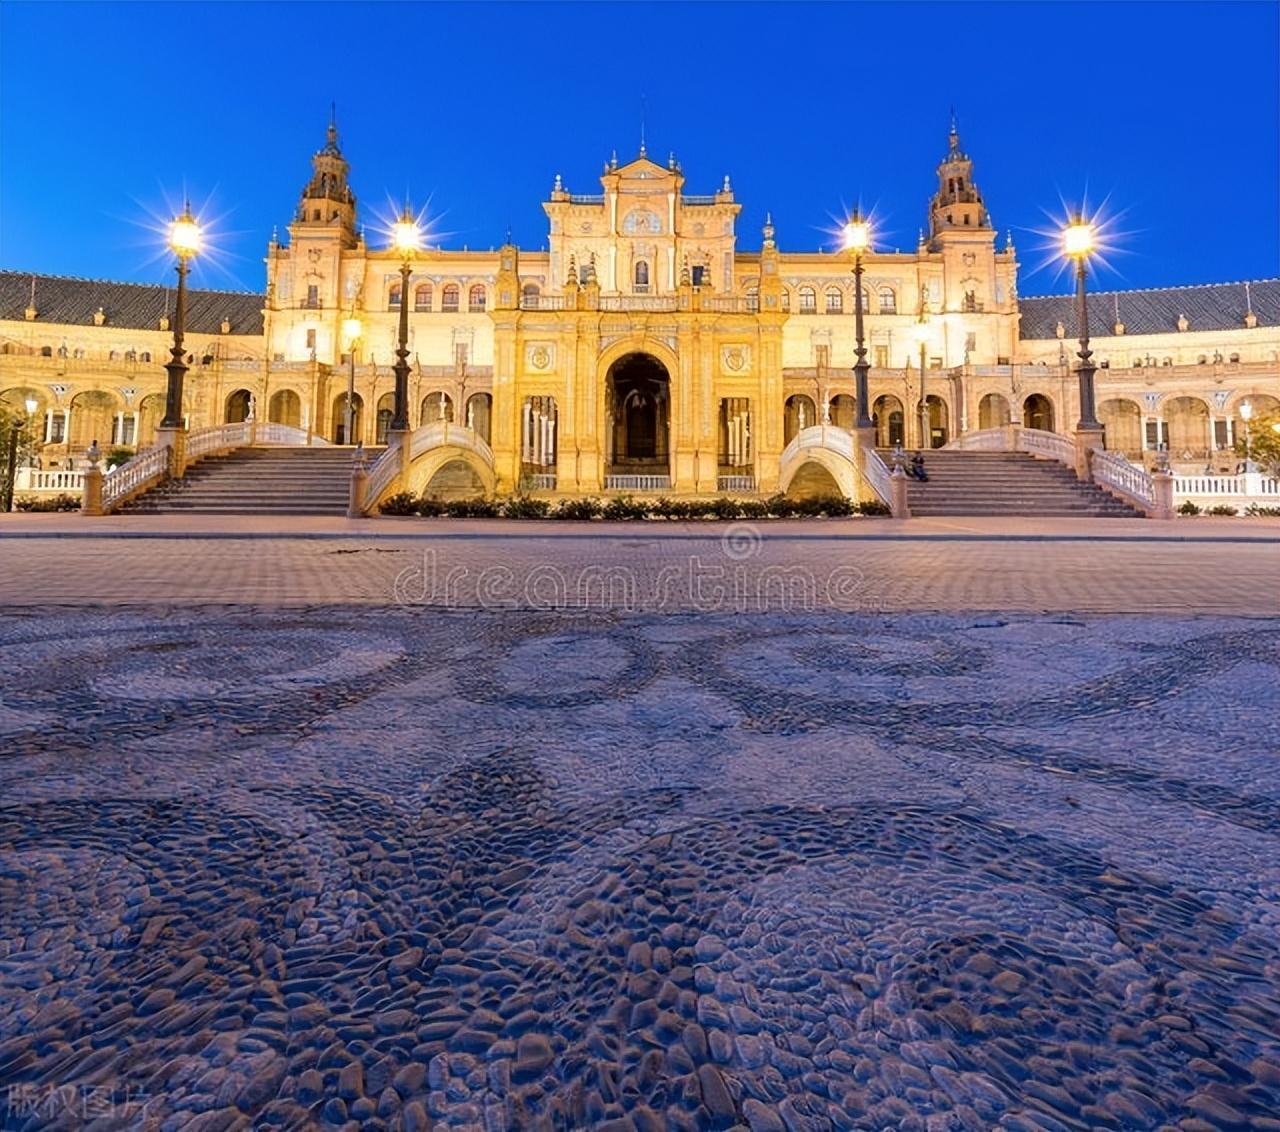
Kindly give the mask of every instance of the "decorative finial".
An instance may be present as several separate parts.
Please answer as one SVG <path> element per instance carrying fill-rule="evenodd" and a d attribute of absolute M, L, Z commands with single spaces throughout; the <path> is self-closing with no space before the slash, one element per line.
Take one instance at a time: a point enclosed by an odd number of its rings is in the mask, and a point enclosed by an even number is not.
<path fill-rule="evenodd" d="M 730 178 L 728 174 L 726 174 L 723 183 L 722 192 L 727 194 L 732 191 L 730 182 Z"/>
<path fill-rule="evenodd" d="M 681 286 L 691 286 L 691 274 L 687 254 L 685 254 L 683 261 L 680 282 Z"/>
<path fill-rule="evenodd" d="M 669 152 L 668 169 L 672 171 L 676 170 L 676 160 L 674 151 Z"/>
<path fill-rule="evenodd" d="M 569 266 L 567 282 L 570 286 L 578 286 L 578 276 L 576 266 L 576 258 L 572 253 L 569 258 Z"/>
<path fill-rule="evenodd" d="M 925 239 L 924 234 L 922 228 L 918 228 L 918 245 L 923 246 L 925 243 Z"/>
<path fill-rule="evenodd" d="M 561 174 L 557 173 L 555 176 L 553 187 L 553 191 L 558 193 L 563 191 L 563 184 Z"/>
<path fill-rule="evenodd" d="M 646 157 L 645 121 L 646 111 L 646 97 L 642 92 L 641 97 L 640 143 L 639 150 L 639 155 L 642 159 Z"/>
<path fill-rule="evenodd" d="M 618 163 L 616 149 L 611 154 L 610 164 L 609 167 L 611 171 L 617 169 Z"/>
<path fill-rule="evenodd" d="M 1012 234 L 1012 230 L 1008 228 L 1006 236 L 1006 251 L 1012 251 L 1014 247 Z"/>
<path fill-rule="evenodd" d="M 512 232 L 509 223 L 506 228 L 505 238 L 505 242 L 508 246 L 512 244 Z"/>
<path fill-rule="evenodd" d="M 763 247 L 772 249 L 775 245 L 775 230 L 772 221 L 771 212 L 767 212 L 765 223 L 763 229 Z"/>

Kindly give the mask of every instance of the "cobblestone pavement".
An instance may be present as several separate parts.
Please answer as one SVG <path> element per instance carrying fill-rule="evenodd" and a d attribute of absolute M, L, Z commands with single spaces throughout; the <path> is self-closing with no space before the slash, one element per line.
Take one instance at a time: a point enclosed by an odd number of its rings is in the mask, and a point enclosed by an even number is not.
<path fill-rule="evenodd" d="M 1280 1129 L 1280 866 L 1274 695 L 1280 663 L 1280 619 L 1015 613 L 680 612 L 445 610 L 408 605 L 10 607 L 0 618 L 0 1101 L 10 1128 L 689 1129 Z M 95 561 L 106 593 L 131 572 L 134 596 L 173 592 L 173 566 L 211 586 L 230 543 L 140 544 Z M 264 572 L 306 562 L 310 580 L 366 573 L 384 587 L 396 556 L 280 541 Z M 1085 574 L 1063 591 L 1069 599 L 1099 585 Z"/>
<path fill-rule="evenodd" d="M 1021 521 L 830 521 L 712 524 L 596 524 L 323 520 L 237 523 L 205 516 L 137 526 L 118 521 L 34 515 L 57 522 L 0 525 L 0 605 L 97 605 L 165 603 L 351 604 L 547 610 L 565 608 L 719 612 L 788 609 L 861 611 L 1002 609 L 1007 611 L 1176 612 L 1280 615 L 1280 525 L 1262 519 L 1178 524 L 1115 520 Z"/>

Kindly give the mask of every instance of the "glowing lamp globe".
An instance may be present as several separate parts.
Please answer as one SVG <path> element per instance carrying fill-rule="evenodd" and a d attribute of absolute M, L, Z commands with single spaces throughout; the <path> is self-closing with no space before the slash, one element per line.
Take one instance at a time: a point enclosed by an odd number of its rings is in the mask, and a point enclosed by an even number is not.
<path fill-rule="evenodd" d="M 407 256 L 418 249 L 420 241 L 420 229 L 406 209 L 404 216 L 393 226 L 393 239 L 395 248 L 402 254 Z"/>
<path fill-rule="evenodd" d="M 870 244 L 870 225 L 856 216 L 844 226 L 844 245 L 846 249 L 859 253 L 866 251 Z"/>
<path fill-rule="evenodd" d="M 183 214 L 172 222 L 169 231 L 169 246 L 180 258 L 188 258 L 197 254 L 201 248 L 201 228 L 187 208 Z"/>
<path fill-rule="evenodd" d="M 923 345 L 927 344 L 931 336 L 929 327 L 927 323 L 922 320 L 913 324 L 910 334 L 913 341 L 918 345 Z"/>
<path fill-rule="evenodd" d="M 354 317 L 343 320 L 343 331 L 346 337 L 349 342 L 354 342 L 362 336 L 363 327 L 360 319 Z"/>
<path fill-rule="evenodd" d="M 1253 405 L 1249 402 L 1245 402 L 1240 405 L 1239 410 L 1241 418 L 1247 422 L 1251 420 L 1253 416 Z"/>
<path fill-rule="evenodd" d="M 1092 225 L 1078 218 L 1063 230 L 1063 246 L 1065 254 L 1069 257 L 1078 258 L 1087 256 L 1092 252 L 1094 245 L 1094 234 Z"/>
<path fill-rule="evenodd" d="M 26 410 L 29 417 L 34 415 L 38 407 L 38 402 L 32 398 L 27 398 L 24 403 Z"/>

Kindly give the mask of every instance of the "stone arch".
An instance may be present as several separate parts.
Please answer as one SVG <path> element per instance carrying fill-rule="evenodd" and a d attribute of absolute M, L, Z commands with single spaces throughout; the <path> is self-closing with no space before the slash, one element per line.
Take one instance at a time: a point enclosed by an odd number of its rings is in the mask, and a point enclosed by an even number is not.
<path fill-rule="evenodd" d="M 111 443 L 113 432 L 113 419 L 120 406 L 119 399 L 112 392 L 100 390 L 90 390 L 76 395 L 70 405 L 69 447 L 73 450 L 87 449 L 96 441 L 101 449 L 105 450 Z"/>
<path fill-rule="evenodd" d="M 884 394 L 875 399 L 872 406 L 872 418 L 875 428 L 877 447 L 897 447 L 905 444 L 906 440 L 904 407 L 900 399 L 893 394 Z"/>
<path fill-rule="evenodd" d="M 837 493 L 850 498 L 859 498 L 858 485 L 858 473 L 850 460 L 840 453 L 827 448 L 816 447 L 798 450 L 780 467 L 779 488 L 782 493 L 790 495 L 798 476 L 801 480 L 801 490 L 805 490 L 806 483 L 810 487 L 817 482 L 824 482 L 812 466 L 816 465 L 834 485 Z"/>
<path fill-rule="evenodd" d="M 243 388 L 234 390 L 227 395 L 224 404 L 224 422 L 229 424 L 243 422 L 249 418 L 253 400 L 253 396 L 250 390 Z"/>
<path fill-rule="evenodd" d="M 450 422 L 454 422 L 454 405 L 452 397 L 443 390 L 434 390 L 425 395 L 421 403 L 419 422 L 420 426 L 425 426 L 442 420 Z"/>
<path fill-rule="evenodd" d="M 669 474 L 676 423 L 672 418 L 677 400 L 679 365 L 675 352 L 652 339 L 630 337 L 603 351 L 599 363 L 600 382 L 603 389 L 600 407 L 600 431 L 606 442 L 609 465 L 617 470 L 609 474 Z"/>
<path fill-rule="evenodd" d="M 803 429 L 822 423 L 812 398 L 802 392 L 788 396 L 784 404 L 784 445 L 789 443 Z"/>
<path fill-rule="evenodd" d="M 1043 393 L 1031 393 L 1024 399 L 1022 410 L 1022 423 L 1024 427 L 1036 429 L 1050 432 L 1054 431 L 1055 409 L 1052 399 Z"/>
<path fill-rule="evenodd" d="M 979 429 L 983 430 L 1001 427 L 1008 425 L 1011 419 L 1011 411 L 1009 402 L 1002 394 L 993 392 L 984 395 L 979 402 Z"/>
<path fill-rule="evenodd" d="M 944 398 L 935 394 L 928 394 L 925 399 L 928 430 L 928 436 L 923 442 L 923 447 L 936 448 L 945 446 L 950 436 L 949 419 L 949 406 Z"/>
<path fill-rule="evenodd" d="M 1208 456 L 1211 441 L 1209 435 L 1210 408 L 1202 398 L 1186 395 L 1166 398 L 1161 405 L 1161 415 L 1165 421 L 1168 451 L 1171 458 L 1183 460 L 1202 460 Z"/>
<path fill-rule="evenodd" d="M 346 413 L 347 395 L 345 390 L 335 397 L 332 404 L 331 431 L 334 445 L 353 444 L 363 435 L 363 400 L 359 392 L 353 395 L 351 401 L 353 411 L 352 420 L 351 437 L 346 436 Z"/>
<path fill-rule="evenodd" d="M 376 405 L 374 443 L 377 446 L 387 445 L 391 423 L 394 418 L 394 391 L 388 391 L 380 396 Z"/>
<path fill-rule="evenodd" d="M 299 395 L 294 389 L 282 388 L 274 392 L 270 398 L 268 405 L 268 421 L 278 423 L 293 427 L 300 427 L 302 403 Z"/>
<path fill-rule="evenodd" d="M 829 414 L 831 423 L 835 426 L 852 432 L 856 429 L 857 416 L 856 401 L 854 397 L 848 394 L 838 394 L 831 398 Z"/>
<path fill-rule="evenodd" d="M 1131 459 L 1139 457 L 1143 449 L 1142 422 L 1142 411 L 1137 402 L 1127 398 L 1118 397 L 1105 400 L 1098 405 L 1097 414 L 1098 420 L 1103 424 L 1105 447 L 1108 451 L 1115 451 Z"/>
<path fill-rule="evenodd" d="M 164 393 L 151 393 L 144 397 L 139 404 L 138 413 L 138 445 L 140 449 L 154 445 L 156 432 L 163 419 L 166 407 L 166 399 Z"/>
<path fill-rule="evenodd" d="M 437 477 L 451 465 L 460 465 L 480 483 L 480 491 L 472 490 L 463 495 L 447 496 L 454 498 L 470 498 L 478 494 L 492 496 L 495 490 L 496 482 L 493 468 L 475 451 L 451 443 L 429 449 L 412 462 L 408 470 L 404 486 L 400 490 L 406 490 L 416 495 L 422 495 L 433 482 L 440 483 Z M 445 472 L 446 487 L 451 481 L 461 487 L 463 479 L 461 468 L 455 466 L 451 471 Z"/>
<path fill-rule="evenodd" d="M 487 443 L 491 441 L 492 396 L 487 392 L 477 392 L 468 397 L 465 410 L 465 424 Z"/>

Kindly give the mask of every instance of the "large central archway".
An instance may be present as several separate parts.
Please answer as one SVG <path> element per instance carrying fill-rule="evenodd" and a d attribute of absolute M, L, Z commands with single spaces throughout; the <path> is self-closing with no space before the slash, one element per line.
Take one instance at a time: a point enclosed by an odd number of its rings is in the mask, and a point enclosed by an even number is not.
<path fill-rule="evenodd" d="M 670 450 L 670 377 L 665 366 L 653 356 L 643 353 L 628 353 L 610 365 L 607 375 L 607 400 L 610 474 L 662 475 L 668 473 Z"/>

